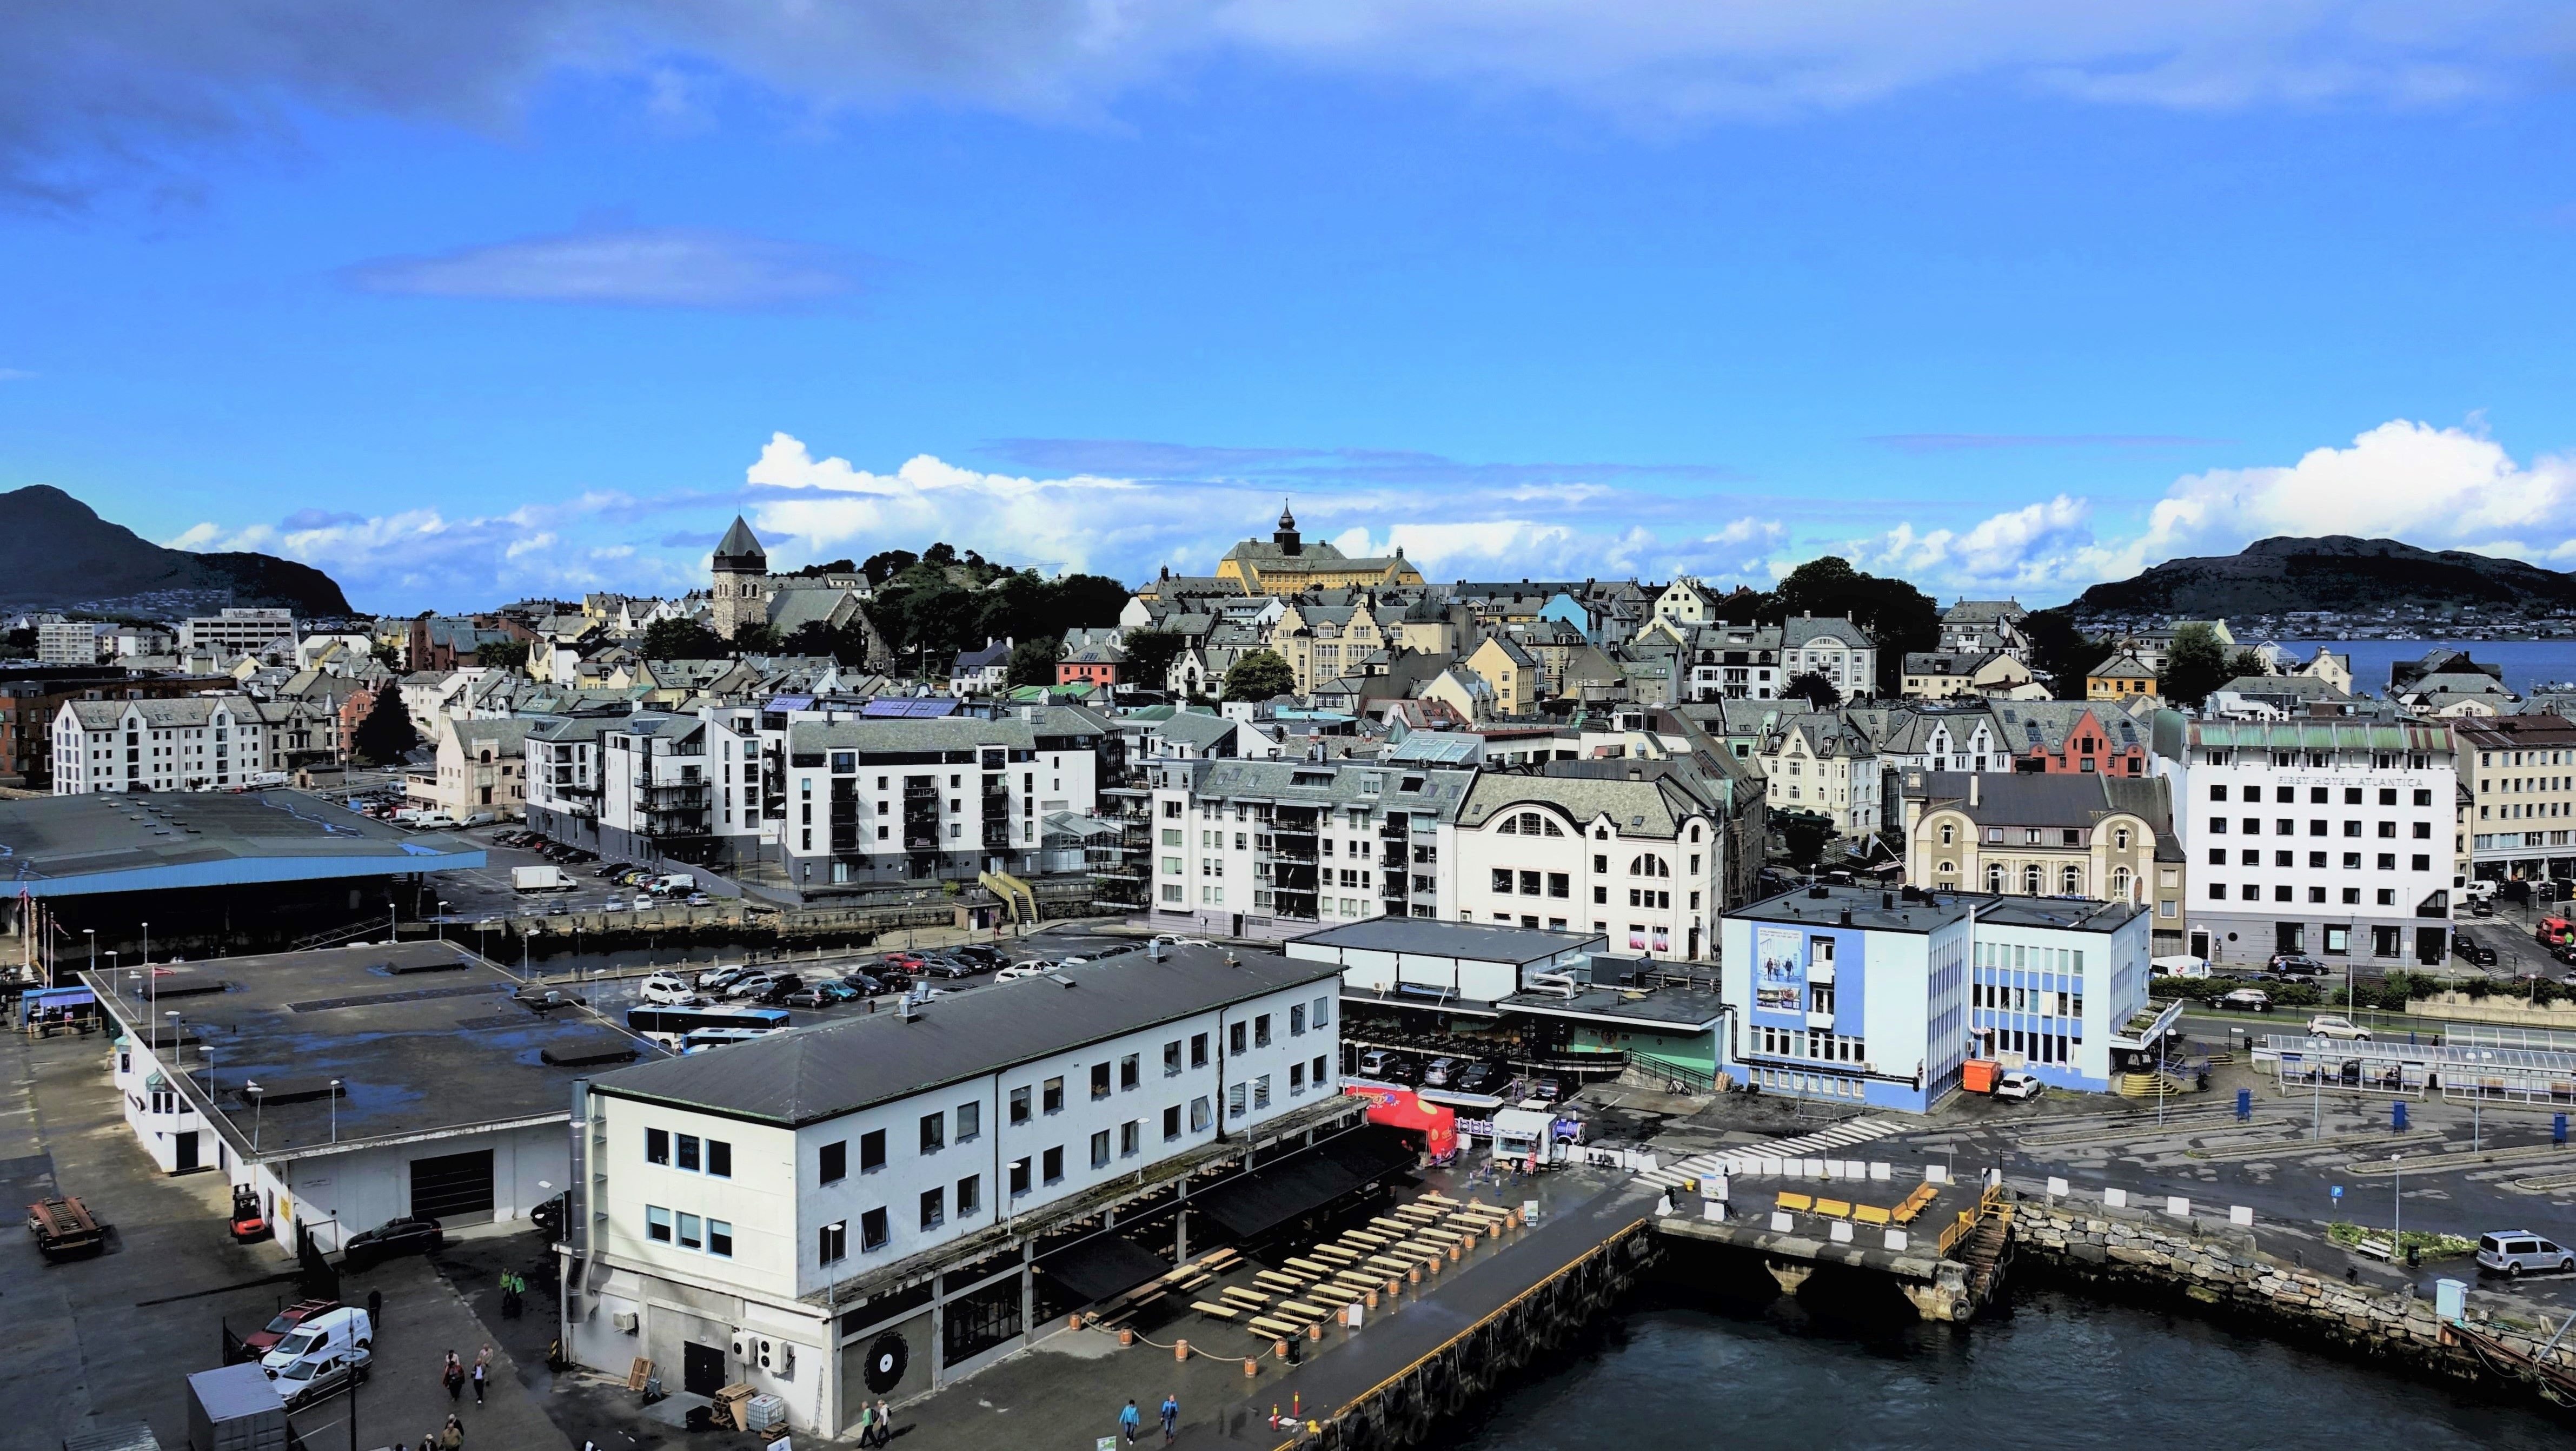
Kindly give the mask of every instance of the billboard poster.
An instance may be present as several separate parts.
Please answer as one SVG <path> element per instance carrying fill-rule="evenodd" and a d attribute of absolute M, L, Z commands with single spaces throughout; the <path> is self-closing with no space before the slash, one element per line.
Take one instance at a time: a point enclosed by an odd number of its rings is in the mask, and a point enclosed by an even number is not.
<path fill-rule="evenodd" d="M 1805 994 L 1802 932 L 1795 928 L 1757 928 L 1755 945 L 1757 964 L 1755 1007 L 1760 1010 L 1802 1015 Z"/>

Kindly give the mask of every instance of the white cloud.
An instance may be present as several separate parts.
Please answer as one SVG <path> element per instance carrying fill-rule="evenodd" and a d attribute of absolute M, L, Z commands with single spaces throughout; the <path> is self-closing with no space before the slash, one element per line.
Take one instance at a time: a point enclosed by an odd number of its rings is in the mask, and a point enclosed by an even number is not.
<path fill-rule="evenodd" d="M 717 309 L 761 309 L 813 304 L 844 295 L 856 287 L 847 261 L 827 249 L 721 232 L 685 229 L 634 229 L 558 234 L 470 248 L 433 257 L 386 259 L 349 269 L 350 283 L 366 291 L 430 297 Z"/>
<path fill-rule="evenodd" d="M 10 382 L 31 380 L 37 376 L 34 372 L 26 370 L 13 368 L 0 368 L 0 382 Z"/>
<path fill-rule="evenodd" d="M 1847 108 L 1913 89 L 1950 85 L 2050 94 L 2100 103 L 2202 109 L 2354 102 L 2415 108 L 2554 83 L 2576 45 L 2558 0 L 1966 0 L 1345 0 L 913 0 L 712 6 L 689 0 L 458 0 L 446 5 L 346 0 L 321 27 L 299 0 L 98 0 L 87 5 L 18 5 L 0 60 L 0 189 L 55 202 L 75 201 L 104 177 L 184 144 L 277 127 L 300 107 L 506 128 L 546 80 L 572 72 L 624 82 L 643 116 L 692 115 L 691 95 L 728 79 L 747 80 L 815 115 L 914 99 L 972 104 L 1022 114 L 1092 118 L 1121 95 L 1206 62 L 1244 59 L 1485 91 L 1531 91 L 1650 121 Z"/>

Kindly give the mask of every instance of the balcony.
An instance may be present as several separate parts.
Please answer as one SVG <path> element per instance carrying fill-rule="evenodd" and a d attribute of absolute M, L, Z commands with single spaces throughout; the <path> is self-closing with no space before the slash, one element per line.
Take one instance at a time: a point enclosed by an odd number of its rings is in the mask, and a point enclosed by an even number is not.
<path fill-rule="evenodd" d="M 997 819 L 988 818 L 982 824 L 981 845 L 988 850 L 1006 850 L 1012 845 L 1011 824 L 1007 818 Z"/>
<path fill-rule="evenodd" d="M 1281 835 L 1274 838 L 1273 853 L 1283 861 L 1305 863 L 1315 863 L 1319 858 L 1319 850 L 1316 838 L 1310 836 L 1298 837 Z"/>
<path fill-rule="evenodd" d="M 709 804 L 710 786 L 705 781 L 641 785 L 637 792 L 638 802 L 648 811 L 703 809 Z"/>

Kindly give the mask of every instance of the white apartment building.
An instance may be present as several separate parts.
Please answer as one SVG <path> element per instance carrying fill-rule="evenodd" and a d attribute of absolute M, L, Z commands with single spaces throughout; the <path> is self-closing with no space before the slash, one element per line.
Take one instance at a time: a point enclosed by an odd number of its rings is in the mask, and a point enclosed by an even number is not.
<path fill-rule="evenodd" d="M 640 1356 L 662 1367 L 669 1388 L 705 1394 L 739 1381 L 782 1398 L 797 1432 L 843 1435 L 864 1403 L 909 1400 L 1021 1348 L 1032 1326 L 1090 1301 L 1049 1271 L 1059 1254 L 1115 1260 L 1122 1290 L 1186 1257 L 1194 1206 L 1226 1186 L 1190 1181 L 1276 1137 L 1358 1118 L 1338 1091 L 1337 967 L 1276 956 L 1187 948 L 1086 966 L 603 1075 L 576 1097 L 577 1184 L 587 1186 L 568 1253 L 563 1340 L 576 1362 L 620 1373 Z"/>
<path fill-rule="evenodd" d="M 1455 818 L 1475 776 L 1471 771 L 1351 761 L 1205 758 L 1150 760 L 1146 766 L 1154 841 L 1153 904 L 1157 919 L 1238 934 L 1246 922 L 1346 922 L 1386 915 L 1430 917 L 1438 912 L 1439 829 Z"/>
<path fill-rule="evenodd" d="M 281 734 L 310 737 L 314 727 L 300 704 L 256 701 L 244 696 L 204 696 L 159 700 L 81 700 L 64 702 L 53 723 L 53 795 L 105 792 L 227 790 L 249 785 L 253 776 L 285 769 Z"/>
<path fill-rule="evenodd" d="M 552 839 L 598 851 L 598 751 L 600 734 L 615 725 L 622 717 L 587 716 L 556 716 L 530 721 L 523 742 L 527 823 Z"/>
<path fill-rule="evenodd" d="M 2458 717 L 2452 722 L 2462 784 L 2469 798 L 2465 808 L 2470 876 L 2487 880 L 2576 877 L 2576 722 L 2551 714 L 2518 714 L 2493 717 Z"/>
<path fill-rule="evenodd" d="M 461 823 L 481 816 L 495 820 L 519 820 L 525 816 L 527 784 L 524 740 L 531 722 L 524 720 L 462 720 L 442 717 L 434 734 L 435 765 L 427 783 L 412 778 L 407 796 L 412 806 L 443 812 Z"/>
<path fill-rule="evenodd" d="M 112 654 L 116 626 L 108 622 L 46 619 L 37 624 L 37 662 L 49 665 L 95 665 Z"/>
<path fill-rule="evenodd" d="M 1480 773 L 1453 822 L 1440 827 L 1439 914 L 1444 920 L 1606 934 L 1612 951 L 1669 960 L 1702 960 L 1711 950 L 1726 875 L 1721 784 L 1706 780 L 1686 761 L 1612 760 L 1550 763 L 1541 774 Z"/>
<path fill-rule="evenodd" d="M 2444 963 L 2449 951 L 2457 783 L 2450 730 L 2413 721 L 2346 718 L 2289 723 L 2198 721 L 2167 711 L 2156 718 L 2150 771 L 2171 779 L 2173 819 L 2189 865 L 2188 951 L 2220 964 L 2261 963 L 2276 952 L 2296 952 L 2376 967 Z"/>
<path fill-rule="evenodd" d="M 799 887 L 977 876 L 980 872 L 1033 873 L 1046 815 L 1061 812 L 1095 815 L 1103 772 L 1122 770 L 1123 747 L 1103 716 L 1072 707 L 1030 707 L 997 719 L 856 717 L 835 712 L 799 712 L 786 721 L 781 852 L 791 882 Z"/>
<path fill-rule="evenodd" d="M 1864 733 L 1834 713 L 1787 715 L 1762 734 L 1755 751 L 1767 779 L 1767 803 L 1772 811 L 1804 811 L 1829 817 L 1840 835 L 1857 838 L 1874 835 L 1879 829 L 1884 802 L 1882 759 Z"/>
<path fill-rule="evenodd" d="M 1781 630 L 1781 658 L 1784 680 L 1811 673 L 1820 675 L 1846 698 L 1876 694 L 1877 647 L 1868 634 L 1849 618 L 1802 616 L 1785 621 Z"/>
<path fill-rule="evenodd" d="M 259 653 L 277 644 L 293 645 L 297 632 L 292 610 L 268 608 L 228 608 L 213 616 L 188 617 L 182 621 L 179 633 L 180 654 L 209 653 L 222 657 Z"/>

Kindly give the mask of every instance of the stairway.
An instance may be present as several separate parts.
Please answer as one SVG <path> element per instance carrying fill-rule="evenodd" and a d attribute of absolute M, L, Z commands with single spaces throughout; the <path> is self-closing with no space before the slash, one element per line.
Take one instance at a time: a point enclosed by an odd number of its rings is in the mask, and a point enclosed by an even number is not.
<path fill-rule="evenodd" d="M 2149 1070 L 2132 1072 L 2121 1075 L 2116 1086 L 2120 1096 L 2131 1098 L 2154 1098 L 2159 1096 L 2159 1082 L 2165 1096 L 2176 1096 L 2200 1092 L 2196 1083 L 2171 1073 Z"/>
<path fill-rule="evenodd" d="M 1968 1285 L 1971 1305 L 1982 1307 L 1986 1303 L 2000 1279 L 2011 1249 L 2011 1227 L 2014 1216 L 2014 1204 L 2008 1200 L 1991 1200 L 1982 1206 L 1976 1226 L 1958 1247 L 1956 1258 L 1968 1267 Z"/>
<path fill-rule="evenodd" d="M 1790 1138 L 1718 1152 L 1700 1154 L 1657 1169 L 1642 1172 L 1638 1177 L 1667 1189 L 1678 1187 L 1688 1180 L 1721 1174 L 1735 1175 L 1753 1172 L 1763 1158 L 1800 1158 L 1847 1150 L 1901 1131 L 1904 1126 L 1890 1120 L 1862 1117 L 1842 1121 L 1820 1130 Z"/>

